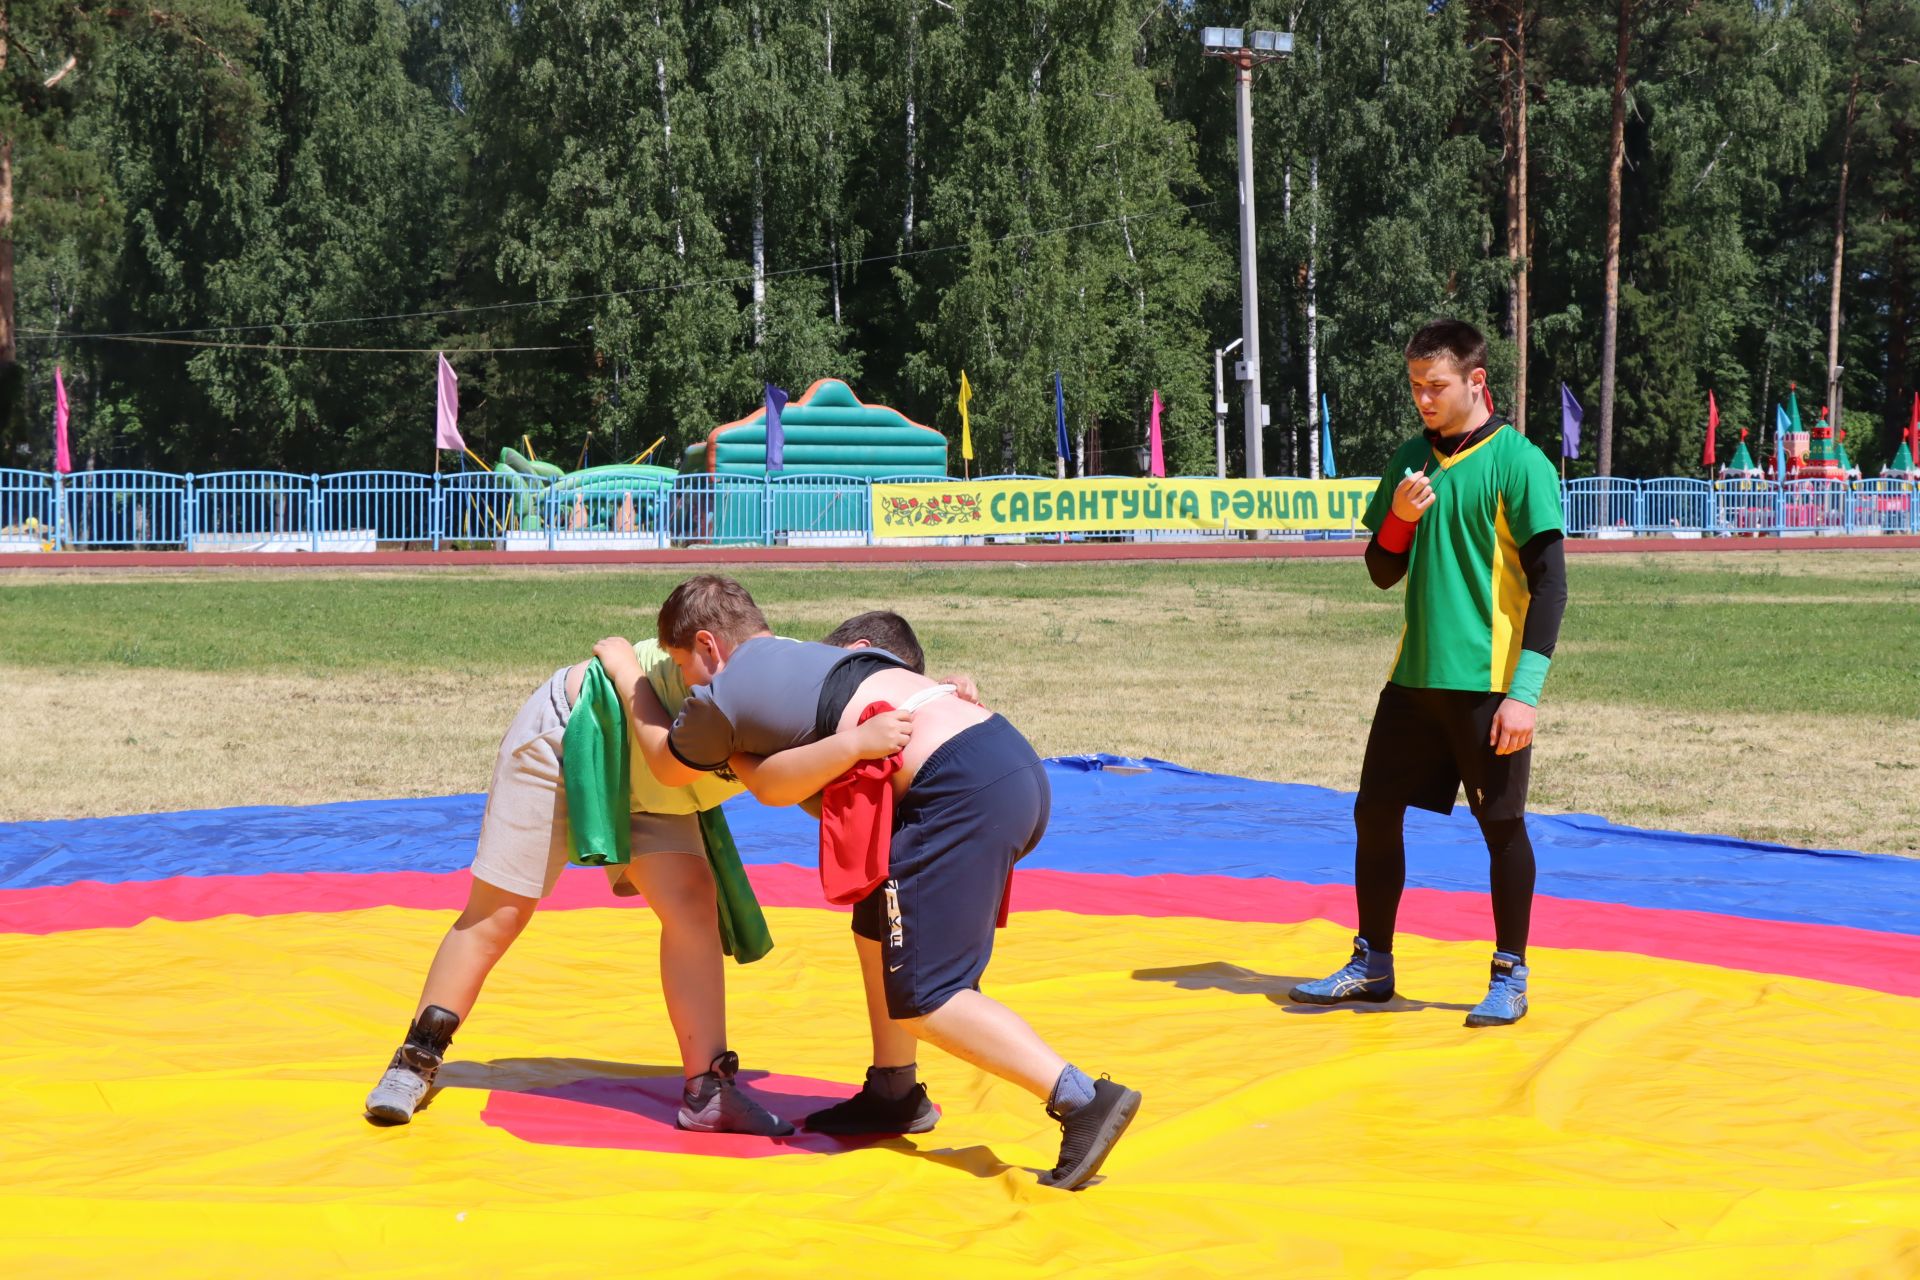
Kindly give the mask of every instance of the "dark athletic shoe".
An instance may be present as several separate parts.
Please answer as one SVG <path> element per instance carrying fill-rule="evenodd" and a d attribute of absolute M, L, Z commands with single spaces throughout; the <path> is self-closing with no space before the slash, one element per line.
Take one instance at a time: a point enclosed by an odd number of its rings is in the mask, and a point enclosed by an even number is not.
<path fill-rule="evenodd" d="M 872 1089 L 870 1080 L 858 1093 L 834 1105 L 807 1115 L 802 1124 L 810 1131 L 829 1135 L 916 1134 L 932 1131 L 941 1114 L 931 1102 L 925 1084 L 917 1084 L 902 1098 L 891 1101 Z"/>
<path fill-rule="evenodd" d="M 1063 1117 L 1049 1108 L 1048 1115 L 1062 1123 L 1063 1136 L 1059 1159 L 1055 1168 L 1039 1177 L 1040 1185 L 1075 1191 L 1093 1178 L 1138 1111 L 1142 1100 L 1141 1094 L 1103 1077 L 1094 1083 L 1094 1099 Z"/>
<path fill-rule="evenodd" d="M 684 1131 L 745 1134 L 768 1137 L 784 1137 L 795 1133 L 794 1126 L 770 1112 L 750 1096 L 736 1081 L 739 1064 L 738 1054 L 727 1050 L 714 1059 L 709 1072 L 695 1078 L 697 1093 L 705 1097 L 685 1097 L 676 1115 L 676 1127 Z"/>

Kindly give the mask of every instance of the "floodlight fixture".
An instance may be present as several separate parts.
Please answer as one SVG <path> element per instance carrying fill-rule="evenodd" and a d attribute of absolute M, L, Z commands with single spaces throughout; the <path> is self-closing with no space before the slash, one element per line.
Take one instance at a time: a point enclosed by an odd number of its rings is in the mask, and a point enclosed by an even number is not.
<path fill-rule="evenodd" d="M 1248 31 L 1242 28 L 1205 27 L 1202 31 L 1203 52 L 1206 56 L 1223 58 L 1245 67 L 1287 56 L 1293 52 L 1293 34 L 1261 30 Z"/>

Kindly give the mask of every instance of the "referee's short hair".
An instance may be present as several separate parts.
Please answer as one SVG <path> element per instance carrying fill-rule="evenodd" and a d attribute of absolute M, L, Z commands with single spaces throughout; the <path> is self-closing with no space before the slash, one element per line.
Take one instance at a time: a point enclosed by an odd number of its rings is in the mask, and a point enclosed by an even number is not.
<path fill-rule="evenodd" d="M 1434 320 L 1422 326 L 1409 341 L 1404 354 L 1407 361 L 1434 359 L 1444 355 L 1451 359 L 1460 373 L 1465 376 L 1474 369 L 1487 367 L 1488 349 L 1486 338 L 1475 326 L 1459 319 L 1448 317 Z"/>

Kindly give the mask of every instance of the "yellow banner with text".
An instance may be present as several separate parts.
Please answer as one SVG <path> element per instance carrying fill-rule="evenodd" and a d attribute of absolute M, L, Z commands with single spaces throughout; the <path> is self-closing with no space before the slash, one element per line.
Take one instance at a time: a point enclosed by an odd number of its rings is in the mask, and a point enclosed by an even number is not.
<path fill-rule="evenodd" d="M 1129 530 L 1205 530 L 1346 531 L 1357 529 L 1378 480 L 1363 478 L 1328 480 L 1277 479 L 1255 480 L 1120 478 L 1049 480 L 940 481 L 872 484 L 872 532 L 875 539 Z"/>

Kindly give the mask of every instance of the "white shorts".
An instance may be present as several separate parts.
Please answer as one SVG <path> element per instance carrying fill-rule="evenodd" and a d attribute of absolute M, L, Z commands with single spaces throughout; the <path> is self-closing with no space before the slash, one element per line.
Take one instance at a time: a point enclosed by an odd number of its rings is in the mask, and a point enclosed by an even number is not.
<path fill-rule="evenodd" d="M 562 771 L 562 739 L 572 706 L 567 693 L 568 666 L 562 668 L 527 700 L 507 730 L 496 759 L 472 870 L 473 877 L 513 894 L 538 899 L 550 894 L 568 860 L 567 806 Z M 705 854 L 697 815 L 631 814 L 633 856 L 662 852 Z M 612 868 L 616 892 L 625 887 L 624 868 Z"/>

